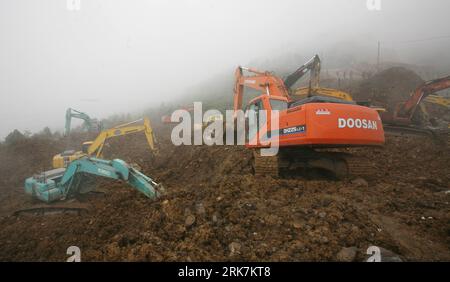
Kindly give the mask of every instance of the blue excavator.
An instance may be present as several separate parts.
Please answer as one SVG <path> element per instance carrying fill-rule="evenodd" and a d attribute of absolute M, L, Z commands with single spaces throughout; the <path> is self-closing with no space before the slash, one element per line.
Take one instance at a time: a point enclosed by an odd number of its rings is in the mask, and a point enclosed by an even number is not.
<path fill-rule="evenodd" d="M 116 180 L 122 180 L 142 193 L 149 198 L 158 198 L 164 191 L 162 185 L 157 183 L 147 176 L 132 167 L 121 159 L 107 160 L 88 157 L 86 156 L 71 162 L 67 168 L 59 168 L 43 172 L 30 177 L 25 180 L 25 192 L 29 195 L 48 204 L 74 197 L 83 189 L 83 181 L 91 176 L 98 176 Z M 51 208 L 50 204 L 45 206 L 45 208 Z"/>

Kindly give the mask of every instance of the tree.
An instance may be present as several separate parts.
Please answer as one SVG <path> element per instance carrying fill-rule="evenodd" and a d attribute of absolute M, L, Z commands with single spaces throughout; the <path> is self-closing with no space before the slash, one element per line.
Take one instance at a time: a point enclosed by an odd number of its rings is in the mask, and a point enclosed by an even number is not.
<path fill-rule="evenodd" d="M 52 137 L 52 133 L 49 127 L 45 127 L 44 129 L 37 134 L 38 136 L 51 138 Z"/>
<path fill-rule="evenodd" d="M 26 139 L 26 136 L 19 131 L 20 130 L 15 129 L 14 131 L 9 134 L 5 137 L 5 144 L 12 144 Z"/>

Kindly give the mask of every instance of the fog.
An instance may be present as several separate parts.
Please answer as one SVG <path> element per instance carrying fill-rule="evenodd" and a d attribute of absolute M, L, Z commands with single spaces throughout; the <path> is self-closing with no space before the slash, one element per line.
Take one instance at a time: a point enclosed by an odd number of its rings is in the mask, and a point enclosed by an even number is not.
<path fill-rule="evenodd" d="M 431 65 L 443 70 L 450 70 L 450 20 L 448 16 L 450 2 L 445 0 L 381 0 L 381 11 L 372 11 L 367 8 L 366 0 L 324 0 L 320 1 L 276 0 L 169 0 L 148 1 L 128 0 L 80 0 L 80 10 L 69 9 L 65 0 L 0 0 L 0 139 L 15 129 L 37 132 L 46 126 L 56 129 L 63 129 L 65 108 L 71 107 L 81 110 L 96 118 L 104 118 L 115 113 L 137 112 L 179 98 L 192 86 L 217 77 L 221 73 L 227 73 L 231 76 L 236 65 L 256 64 L 286 58 L 291 54 L 302 54 L 306 59 L 319 52 L 326 60 L 338 62 L 335 51 L 340 50 L 348 54 L 356 54 L 372 63 L 376 60 L 377 42 L 381 42 L 383 59 L 415 64 Z M 289 62 L 296 65 L 304 62 Z"/>

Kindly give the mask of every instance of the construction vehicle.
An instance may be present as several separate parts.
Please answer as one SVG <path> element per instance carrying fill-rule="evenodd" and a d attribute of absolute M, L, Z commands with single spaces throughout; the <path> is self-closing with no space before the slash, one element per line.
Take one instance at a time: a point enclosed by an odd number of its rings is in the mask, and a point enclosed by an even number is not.
<path fill-rule="evenodd" d="M 397 135 L 400 134 L 424 135 L 439 139 L 446 134 L 447 130 L 431 128 L 425 128 L 424 125 L 430 119 L 427 111 L 423 104 L 421 104 L 421 100 L 430 103 L 448 108 L 450 105 L 450 99 L 445 97 L 430 94 L 448 88 L 448 78 L 449 77 L 426 82 L 417 88 L 411 96 L 410 102 L 405 102 L 397 105 L 396 112 L 401 114 L 394 114 L 387 112 L 385 107 L 369 106 L 372 108 L 376 110 L 380 113 L 386 133 Z M 320 76 L 320 58 L 316 55 L 287 78 L 288 86 L 291 86 L 308 72 L 311 72 L 309 86 L 297 88 L 290 91 L 291 95 L 297 98 L 303 98 L 315 96 L 326 96 L 344 100 L 345 101 L 354 101 L 350 94 L 336 89 L 326 88 L 319 86 Z M 409 117 L 405 119 L 400 117 L 409 111 Z M 357 104 L 370 106 L 368 102 L 358 102 Z M 429 91 L 421 98 L 420 92 Z"/>
<path fill-rule="evenodd" d="M 82 151 L 68 150 L 54 156 L 53 159 L 53 168 L 60 168 L 67 167 L 69 163 L 85 156 L 100 158 L 103 156 L 103 149 L 107 140 L 111 138 L 130 134 L 140 132 L 144 132 L 151 151 L 156 151 L 153 132 L 150 121 L 147 117 L 142 119 L 136 120 L 128 123 L 119 125 L 109 129 L 104 130 L 98 135 L 94 141 L 89 141 L 82 143 Z M 138 125 L 142 121 L 144 122 Z"/>
<path fill-rule="evenodd" d="M 82 128 L 83 130 L 92 131 L 96 131 L 98 132 L 102 130 L 102 126 L 100 122 L 96 119 L 91 118 L 90 116 L 85 113 L 79 111 L 71 108 L 68 108 L 66 111 L 65 124 L 65 128 L 64 135 L 67 136 L 70 134 L 71 128 L 71 124 L 72 118 L 75 118 L 83 120 Z"/>
<path fill-rule="evenodd" d="M 423 110 L 421 112 L 421 102 L 432 94 L 436 92 L 450 88 L 450 76 L 444 77 L 428 81 L 420 85 L 413 91 L 408 100 L 398 103 L 395 107 L 393 111 L 381 113 L 381 118 L 385 126 L 386 131 L 391 133 L 398 134 L 426 135 L 434 137 L 439 140 L 449 135 L 448 125 L 444 128 L 438 128 L 428 125 L 429 121 L 424 118 Z"/>
<path fill-rule="evenodd" d="M 304 98 L 314 96 L 325 96 L 332 97 L 346 101 L 350 102 L 354 101 L 352 97 L 349 93 L 339 90 L 330 88 L 318 87 L 310 88 L 312 87 L 301 87 L 294 90 L 293 89 L 292 96 L 293 96 L 297 97 L 295 98 Z"/>
<path fill-rule="evenodd" d="M 289 87 L 295 84 L 296 80 L 304 74 L 306 69 L 310 69 L 317 59 L 313 59 L 283 80 L 271 72 L 263 72 L 250 68 L 238 67 L 235 72 L 234 101 L 234 116 L 236 121 L 238 111 L 242 109 L 244 86 L 260 91 L 261 95 L 251 100 L 246 107 L 246 122 L 249 131 L 246 142 L 246 147 L 254 149 L 254 161 L 253 166 L 256 175 L 268 175 L 277 176 L 283 171 L 300 169 L 307 173 L 311 171 L 317 171 L 331 175 L 339 179 L 360 175 L 372 175 L 373 167 L 369 160 L 346 153 L 321 149 L 369 146 L 380 146 L 384 144 L 384 132 L 381 120 L 376 110 L 352 102 L 330 97 L 313 96 L 295 101 L 291 96 Z M 268 146 L 259 136 L 279 136 L 276 142 L 279 147 L 279 153 L 274 156 L 261 156 L 260 149 Z M 279 123 L 272 128 L 271 123 L 272 110 L 279 110 Z M 261 117 L 260 110 L 265 110 L 266 114 Z M 317 67 L 312 73 L 317 76 Z M 250 74 L 244 76 L 244 71 Z"/>
<path fill-rule="evenodd" d="M 353 101 L 351 95 L 345 92 L 336 89 L 321 87 L 319 86 L 320 82 L 321 61 L 318 55 L 315 55 L 309 60 L 295 71 L 291 74 L 285 78 L 284 82 L 286 87 L 289 91 L 290 95 L 299 98 L 305 98 L 315 96 L 324 96 L 331 97 L 344 100 L 345 101 Z M 307 87 L 302 87 L 294 89 L 291 89 L 298 80 L 299 80 L 309 72 L 310 74 L 309 82 Z"/>
<path fill-rule="evenodd" d="M 116 180 L 122 180 L 142 193 L 149 198 L 155 198 L 159 196 L 163 193 L 163 189 L 161 185 L 154 182 L 151 178 L 136 170 L 122 160 L 118 159 L 111 160 L 107 160 L 85 157 L 74 161 L 66 168 L 60 168 L 40 173 L 26 179 L 24 188 L 26 193 L 34 198 L 47 203 L 63 200 L 74 197 L 83 189 L 83 182 L 87 177 L 94 176 L 98 176 Z M 53 207 L 47 205 L 47 209 Z M 61 208 L 61 206 L 56 207 Z"/>
<path fill-rule="evenodd" d="M 424 100 L 426 102 L 434 104 L 448 108 L 450 107 L 450 98 L 432 94 L 432 95 L 427 96 Z"/>

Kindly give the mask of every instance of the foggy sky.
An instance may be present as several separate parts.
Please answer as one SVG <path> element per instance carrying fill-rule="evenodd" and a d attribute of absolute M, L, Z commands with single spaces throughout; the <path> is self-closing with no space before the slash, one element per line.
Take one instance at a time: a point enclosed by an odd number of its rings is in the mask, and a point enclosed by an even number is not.
<path fill-rule="evenodd" d="M 450 2 L 445 0 L 422 1 L 400 0 L 381 0 L 381 11 L 368 11 L 365 0 L 312 0 L 308 1 L 290 0 L 265 1 L 259 0 L 156 0 L 152 1 L 124 0 L 81 0 L 81 9 L 77 11 L 67 10 L 66 0 L 0 0 L 0 139 L 14 129 L 37 131 L 46 126 L 60 130 L 64 125 L 64 114 L 67 107 L 78 109 L 98 118 L 104 118 L 112 114 L 138 111 L 179 97 L 188 88 L 223 72 L 229 72 L 231 77 L 236 66 L 277 57 L 290 53 L 305 53 L 305 58 L 321 52 L 326 54 L 336 46 L 351 50 L 357 46 L 375 54 L 376 42 L 381 40 L 383 48 L 391 50 L 397 60 L 413 63 L 449 65 L 450 39 L 435 38 L 450 35 L 448 14 Z"/>

